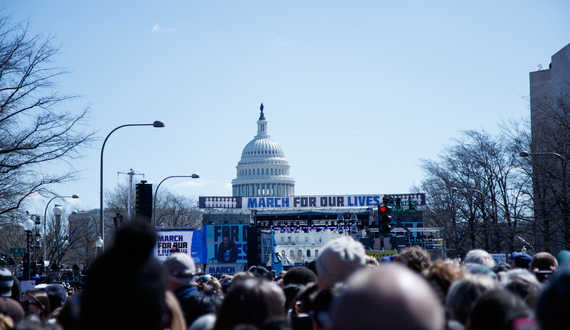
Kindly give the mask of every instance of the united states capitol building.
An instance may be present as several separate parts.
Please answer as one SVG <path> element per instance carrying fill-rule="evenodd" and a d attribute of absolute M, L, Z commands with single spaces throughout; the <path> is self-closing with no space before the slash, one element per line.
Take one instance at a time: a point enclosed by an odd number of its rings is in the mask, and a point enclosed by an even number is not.
<path fill-rule="evenodd" d="M 364 236 L 364 232 L 377 218 L 377 207 L 386 196 L 392 198 L 396 197 L 404 202 L 413 201 L 419 205 L 425 204 L 425 194 L 379 195 L 349 195 L 299 196 L 295 195 L 295 181 L 290 175 L 290 166 L 281 147 L 268 133 L 268 122 L 265 117 L 263 104 L 261 104 L 259 118 L 257 122 L 257 134 L 245 146 L 236 167 L 236 178 L 232 180 L 232 196 L 205 196 L 199 198 L 200 209 L 204 211 L 203 224 L 208 225 L 246 224 L 256 229 L 250 233 L 259 237 L 270 234 L 275 240 L 275 250 L 284 255 L 283 262 L 285 266 L 310 262 L 316 258 L 326 243 L 342 235 L 350 235 L 357 239 Z M 258 244 L 248 244 L 248 253 L 256 256 L 260 263 L 264 263 L 263 247 Z M 249 242 L 259 241 L 256 237 Z"/>
<path fill-rule="evenodd" d="M 257 135 L 244 148 L 237 166 L 237 177 L 232 181 L 233 197 L 254 196 L 286 196 L 295 194 L 295 183 L 294 179 L 290 177 L 289 169 L 290 167 L 282 149 L 279 144 L 268 136 L 267 127 L 268 123 L 264 115 L 262 102 L 260 109 L 261 111 L 257 126 Z"/>

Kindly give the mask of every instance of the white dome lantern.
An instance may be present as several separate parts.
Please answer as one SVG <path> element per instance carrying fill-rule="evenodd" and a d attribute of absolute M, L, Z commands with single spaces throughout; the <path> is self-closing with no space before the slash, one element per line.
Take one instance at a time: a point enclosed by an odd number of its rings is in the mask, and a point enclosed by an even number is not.
<path fill-rule="evenodd" d="M 261 112 L 258 122 L 257 120 L 258 130 L 257 135 L 245 147 L 242 152 L 241 159 L 236 167 L 237 171 L 237 178 L 232 180 L 233 194 L 234 197 L 277 196 L 283 196 L 294 195 L 295 180 L 289 176 L 289 165 L 285 157 L 282 149 L 277 142 L 271 139 L 267 132 L 267 122 L 264 116 L 262 103 L 260 107 Z"/>

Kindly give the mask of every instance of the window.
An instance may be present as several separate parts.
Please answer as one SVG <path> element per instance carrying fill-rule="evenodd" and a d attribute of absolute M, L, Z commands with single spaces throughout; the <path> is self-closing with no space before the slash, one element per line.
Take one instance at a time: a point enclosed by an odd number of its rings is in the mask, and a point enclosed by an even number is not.
<path fill-rule="evenodd" d="M 311 254 L 310 249 L 309 251 L 308 249 L 306 254 L 308 258 L 309 256 L 310 258 Z"/>
<path fill-rule="evenodd" d="M 318 256 L 319 250 L 315 250 L 315 258 L 319 257 Z"/>

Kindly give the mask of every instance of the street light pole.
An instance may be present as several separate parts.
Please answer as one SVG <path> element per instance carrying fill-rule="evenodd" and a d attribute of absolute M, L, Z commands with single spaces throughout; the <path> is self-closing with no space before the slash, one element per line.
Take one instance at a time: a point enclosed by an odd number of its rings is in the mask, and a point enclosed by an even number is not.
<path fill-rule="evenodd" d="M 165 178 L 158 184 L 154 194 L 153 203 L 153 219 L 155 229 L 156 227 L 156 198 L 158 190 L 160 186 L 164 181 L 168 179 L 173 178 L 189 177 L 195 179 L 200 178 L 199 174 L 195 173 L 194 173 L 191 175 L 169 176 Z"/>
<path fill-rule="evenodd" d="M 50 199 L 46 205 L 44 212 L 44 231 L 43 238 L 44 256 L 43 261 L 47 260 L 46 238 L 47 234 L 46 226 L 47 220 L 47 210 L 51 201 L 52 201 L 57 198 L 63 198 L 61 199 L 70 198 L 76 199 L 80 197 L 79 196 L 75 194 L 74 194 L 70 196 L 56 196 Z"/>
<path fill-rule="evenodd" d="M 161 128 L 165 127 L 164 122 L 160 121 L 155 121 L 151 124 L 127 124 L 119 126 L 112 130 L 106 137 L 103 143 L 101 148 L 100 163 L 100 232 L 102 240 L 104 241 L 104 219 L 103 198 L 103 158 L 105 145 L 107 141 L 112 134 L 119 129 L 124 127 L 143 126 L 151 126 L 155 128 Z"/>
<path fill-rule="evenodd" d="M 23 280 L 28 281 L 26 280 L 30 280 L 30 250 L 32 231 L 34 225 L 33 221 L 29 218 L 23 223 L 23 227 L 25 231 L 26 235 L 26 250 L 24 258 Z"/>

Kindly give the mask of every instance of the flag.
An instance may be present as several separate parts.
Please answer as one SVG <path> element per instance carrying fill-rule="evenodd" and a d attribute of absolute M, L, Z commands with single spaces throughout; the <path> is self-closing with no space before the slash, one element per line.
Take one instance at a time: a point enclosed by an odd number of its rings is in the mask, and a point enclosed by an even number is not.
<path fill-rule="evenodd" d="M 282 261 L 283 257 L 282 257 L 280 252 L 276 250 L 276 244 L 274 232 L 272 232 L 272 239 L 273 243 L 272 250 L 272 270 L 274 270 L 276 275 L 278 276 L 283 269 L 283 265 Z"/>

